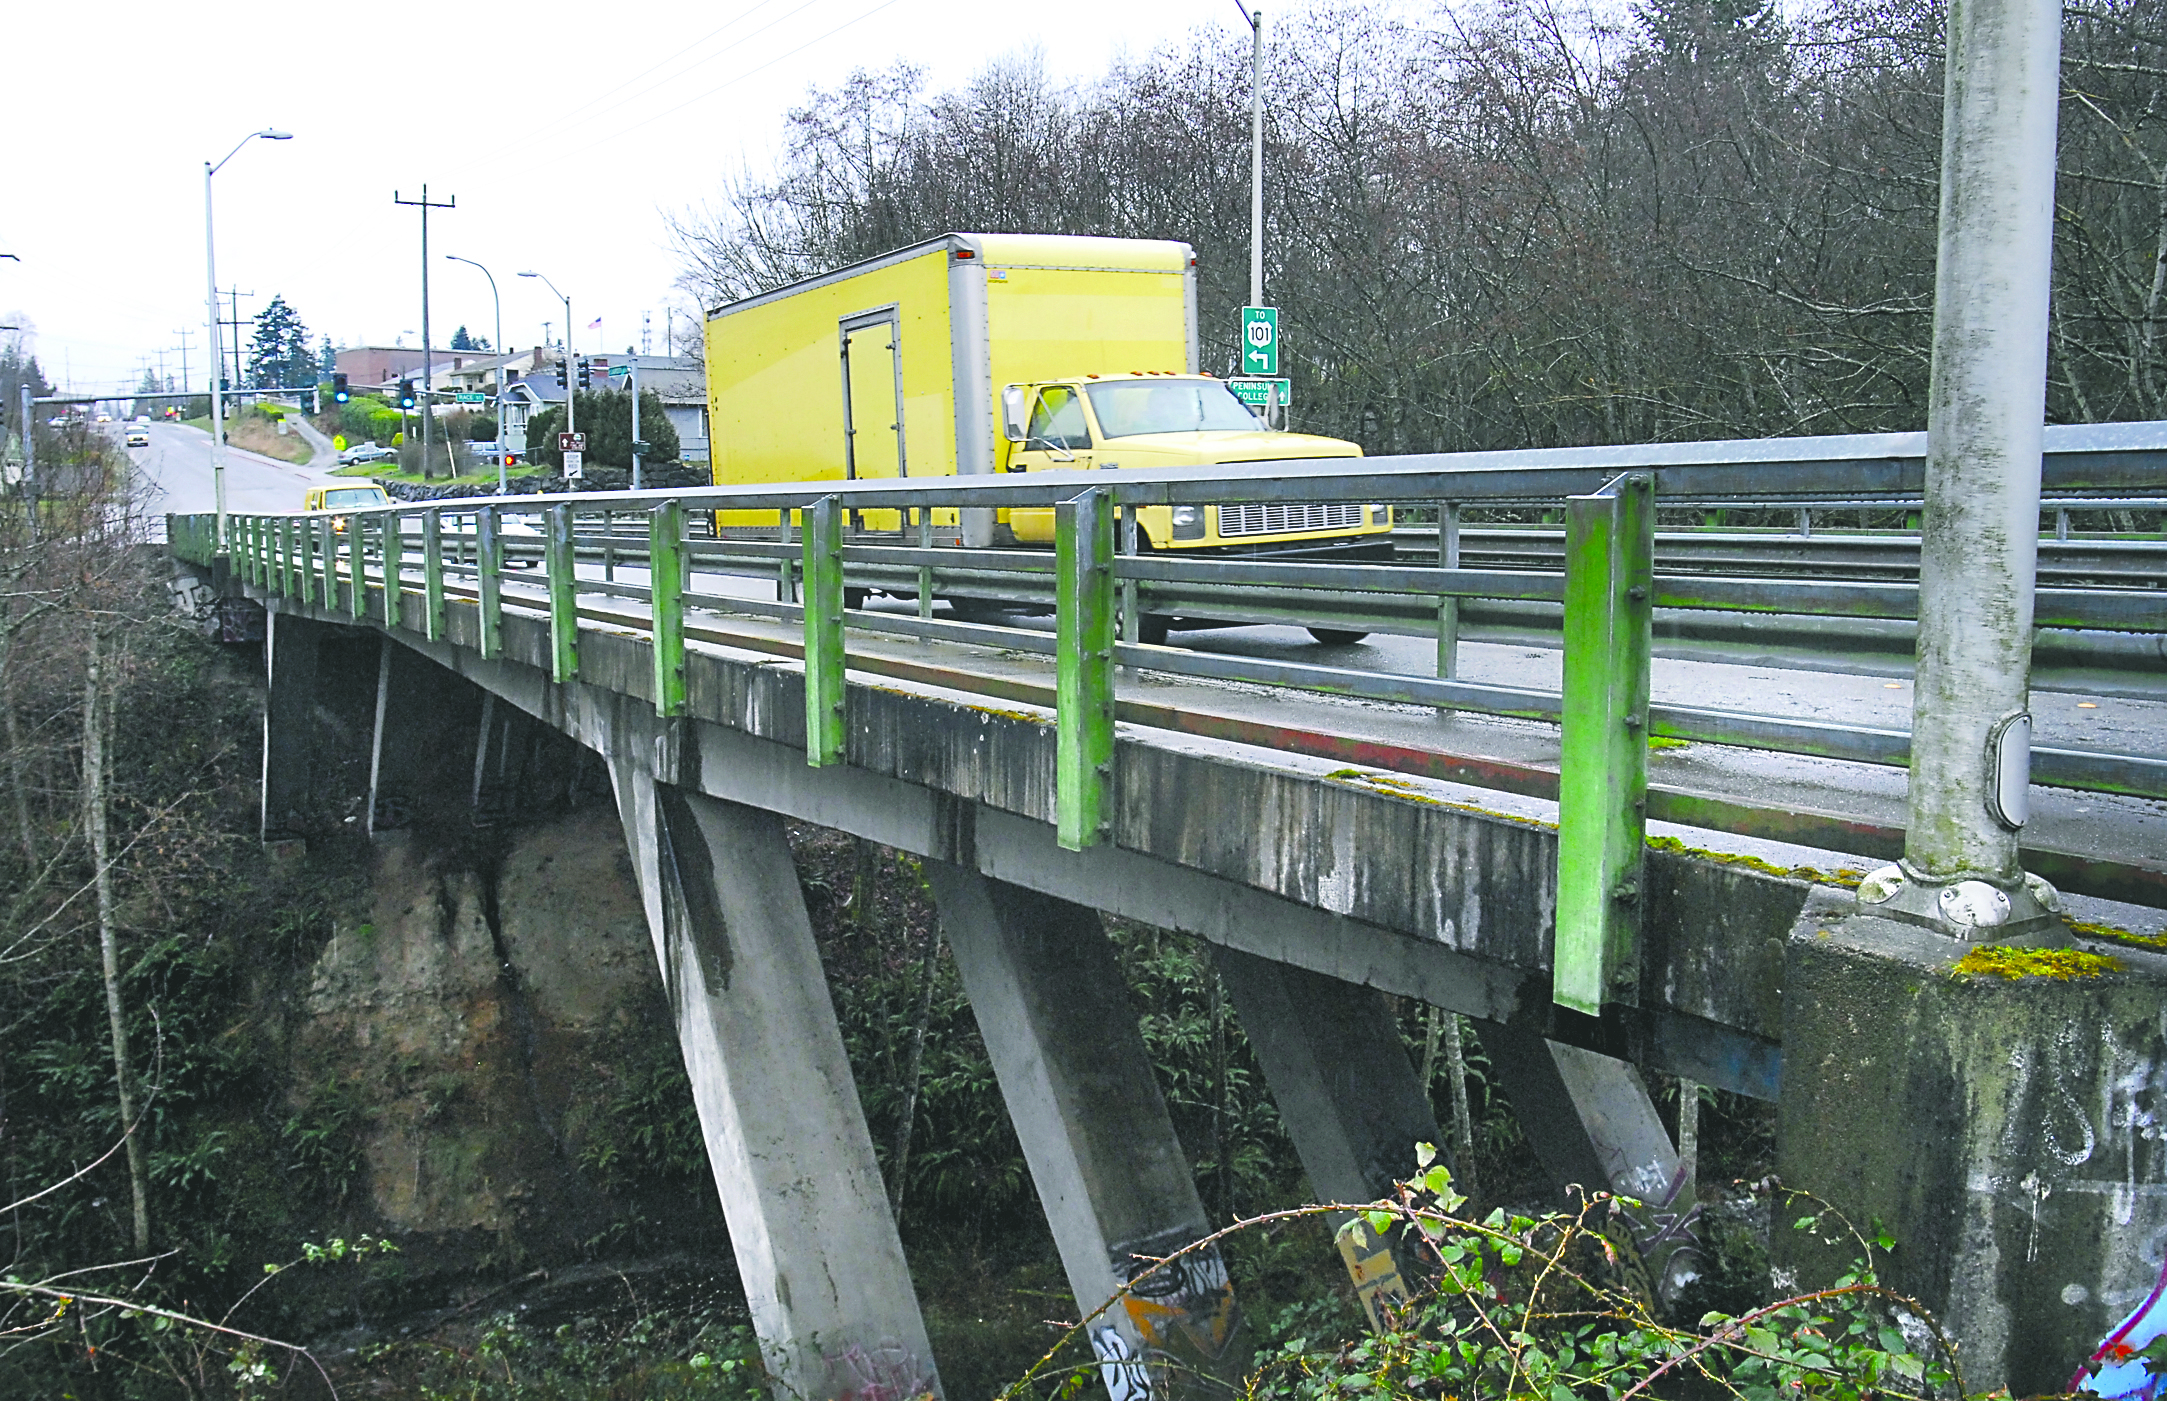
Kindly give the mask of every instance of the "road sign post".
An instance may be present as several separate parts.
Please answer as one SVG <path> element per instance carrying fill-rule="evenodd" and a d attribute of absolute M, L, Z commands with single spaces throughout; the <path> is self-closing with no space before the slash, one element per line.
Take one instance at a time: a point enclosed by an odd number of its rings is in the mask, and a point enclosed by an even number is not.
<path fill-rule="evenodd" d="M 1245 305 L 1242 309 L 1242 334 L 1241 373 L 1248 377 L 1277 377 L 1280 372 L 1280 353 L 1277 308 Z"/>

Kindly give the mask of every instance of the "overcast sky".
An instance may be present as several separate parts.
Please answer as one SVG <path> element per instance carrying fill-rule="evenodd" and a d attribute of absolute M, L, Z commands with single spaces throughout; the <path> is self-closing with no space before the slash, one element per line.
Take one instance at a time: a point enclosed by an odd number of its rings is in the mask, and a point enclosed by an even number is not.
<path fill-rule="evenodd" d="M 564 312 L 540 282 L 514 274 L 536 267 L 571 296 L 582 351 L 637 344 L 643 312 L 653 312 L 652 346 L 663 350 L 664 308 L 675 270 L 661 216 L 713 195 L 729 173 L 771 161 L 785 113 L 811 85 L 908 58 L 944 87 L 993 59 L 1037 47 L 1056 81 L 1094 77 L 1124 50 L 1140 55 L 1201 25 L 1241 32 L 1234 0 L 1101 0 L 1092 6 L 954 6 L 927 0 L 642 0 L 636 4 L 329 7 L 214 0 L 204 5 L 23 5 L 9 15 L 6 94 L 18 136 L 0 182 L 0 253 L 0 312 L 27 316 L 47 375 L 93 392 L 135 386 L 146 358 L 175 372 L 186 327 L 191 378 L 202 385 L 205 310 L 202 162 L 219 160 L 247 132 L 269 126 L 293 132 L 291 142 L 251 142 L 216 178 L 218 281 L 258 295 L 243 314 L 282 293 L 312 330 L 348 344 L 420 342 L 418 211 L 394 207 L 393 193 L 458 201 L 430 218 L 432 334 L 442 345 L 460 323 L 491 335 L 492 301 L 482 273 L 440 255 L 454 253 L 488 264 L 502 293 L 505 343 L 528 347 Z M 565 165 L 579 172 L 573 196 L 551 194 Z"/>

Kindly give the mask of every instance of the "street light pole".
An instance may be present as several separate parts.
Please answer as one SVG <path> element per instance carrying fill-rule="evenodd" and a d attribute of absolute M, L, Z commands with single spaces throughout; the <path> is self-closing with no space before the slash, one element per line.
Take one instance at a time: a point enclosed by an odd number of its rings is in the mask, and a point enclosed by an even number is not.
<path fill-rule="evenodd" d="M 483 271 L 491 286 L 495 315 L 495 339 L 491 345 L 500 362 L 495 374 L 495 390 L 493 406 L 497 423 L 497 448 L 496 453 L 500 497 L 508 493 L 508 477 L 503 446 L 504 425 L 503 416 L 503 396 L 505 372 L 505 351 L 502 338 L 501 301 L 493 276 L 485 266 L 473 260 L 454 255 L 446 254 L 447 259 L 472 265 Z"/>
<path fill-rule="evenodd" d="M 223 423 L 222 363 L 220 345 L 221 316 L 219 312 L 215 268 L 215 244 L 213 226 L 212 178 L 252 139 L 290 140 L 291 134 L 271 127 L 246 134 L 226 156 L 216 163 L 204 162 L 207 296 L 208 329 L 210 338 L 212 454 L 217 545 L 222 549 L 226 543 L 228 518 L 225 481 L 225 446 Z"/>
<path fill-rule="evenodd" d="M 563 301 L 567 331 L 564 347 L 566 382 L 566 412 L 565 429 L 567 433 L 576 432 L 576 420 L 575 403 L 577 386 L 573 370 L 572 323 L 569 297 L 557 289 L 553 282 L 537 271 L 527 270 L 517 274 L 522 277 L 538 279 Z"/>
<path fill-rule="evenodd" d="M 1249 305 L 1264 306 L 1263 290 L 1264 195 L 1263 190 L 1263 103 L 1264 45 L 1262 9 L 1242 6 L 1240 0 L 1236 0 L 1252 29 L 1252 169 L 1250 279 Z"/>

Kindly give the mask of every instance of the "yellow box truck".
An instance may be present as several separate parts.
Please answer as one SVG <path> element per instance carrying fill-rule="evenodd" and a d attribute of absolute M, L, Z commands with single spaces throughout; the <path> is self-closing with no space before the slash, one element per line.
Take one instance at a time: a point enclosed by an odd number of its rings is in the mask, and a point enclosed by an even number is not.
<path fill-rule="evenodd" d="M 719 486 L 1068 469 L 1191 466 L 1361 454 L 1354 442 L 1268 429 L 1220 380 L 1198 373 L 1195 259 L 1180 242 L 1040 235 L 950 234 L 711 310 L 705 335 L 713 478 Z M 1300 556 L 1389 553 L 1390 509 L 1366 504 L 1275 504 L 1144 508 L 1137 523 L 1150 549 L 1294 553 Z M 1007 546 L 1051 541 L 1051 509 L 936 512 L 934 525 L 957 528 L 967 546 Z M 866 511 L 859 530 L 898 531 L 900 512 Z M 768 513 L 722 512 L 721 527 L 776 525 Z"/>

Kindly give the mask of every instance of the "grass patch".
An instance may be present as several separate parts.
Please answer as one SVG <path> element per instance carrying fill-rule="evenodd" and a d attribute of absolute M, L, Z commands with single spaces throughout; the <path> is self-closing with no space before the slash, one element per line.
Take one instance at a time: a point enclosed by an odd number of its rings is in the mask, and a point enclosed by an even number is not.
<path fill-rule="evenodd" d="M 314 447 L 296 430 L 283 435 L 277 433 L 275 425 L 252 413 L 228 418 L 227 441 L 233 446 L 298 465 L 308 463 L 314 457 Z"/>

